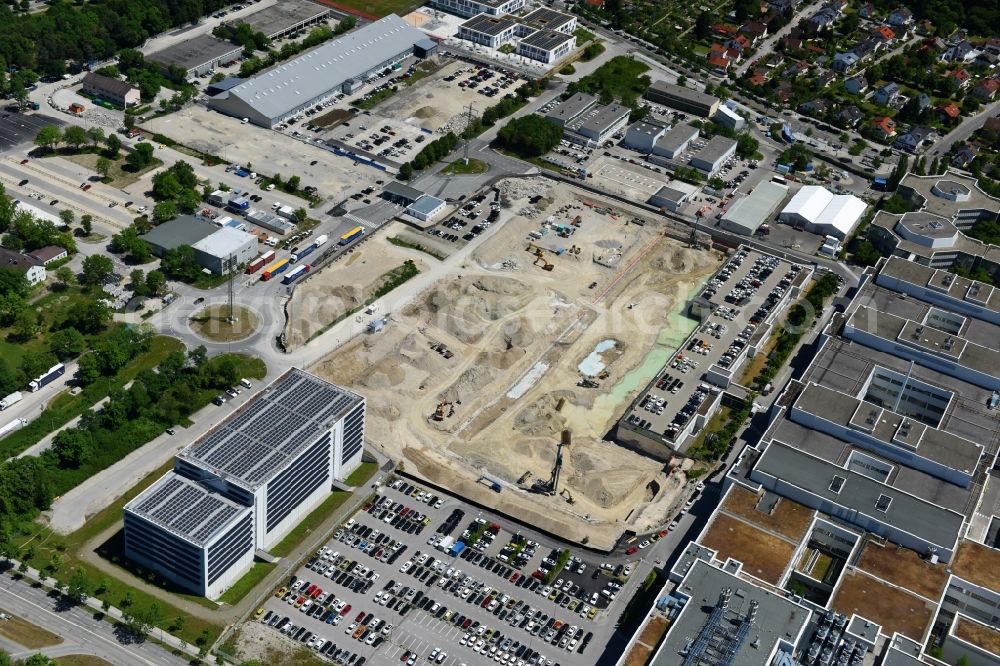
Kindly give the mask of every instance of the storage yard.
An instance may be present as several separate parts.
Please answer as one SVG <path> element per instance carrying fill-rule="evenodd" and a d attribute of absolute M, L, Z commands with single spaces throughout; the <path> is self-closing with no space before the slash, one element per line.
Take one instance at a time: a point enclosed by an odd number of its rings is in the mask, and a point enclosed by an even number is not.
<path fill-rule="evenodd" d="M 534 179 L 501 182 L 502 225 L 458 268 L 417 297 L 413 305 L 391 315 L 392 323 L 379 333 L 357 338 L 313 367 L 313 371 L 359 391 L 369 399 L 368 439 L 404 463 L 407 470 L 571 539 L 589 538 L 592 545 L 609 546 L 629 526 L 625 521 L 631 512 L 652 524 L 669 511 L 685 481 L 680 471 L 667 477 L 661 464 L 602 440 L 624 407 L 657 371 L 694 324 L 676 315 L 697 286 L 718 267 L 720 257 L 663 237 L 659 224 L 633 225 L 631 216 L 583 199 L 568 187 Z M 387 250 L 371 241 L 355 253 L 312 279 L 331 285 L 356 283 L 358 262 Z M 549 482 L 563 430 L 571 431 L 556 494 L 538 492 L 537 482 Z M 382 272 L 393 267 L 397 259 L 380 263 Z"/>

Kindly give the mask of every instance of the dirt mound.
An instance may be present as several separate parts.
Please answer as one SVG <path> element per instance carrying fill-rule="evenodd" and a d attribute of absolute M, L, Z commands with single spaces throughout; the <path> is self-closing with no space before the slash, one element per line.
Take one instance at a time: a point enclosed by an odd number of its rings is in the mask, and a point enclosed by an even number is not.
<path fill-rule="evenodd" d="M 523 317 L 504 323 L 499 332 L 495 340 L 500 350 L 506 350 L 513 347 L 526 348 L 530 346 L 535 340 L 535 336 L 534 332 L 530 327 L 529 321 Z"/>
<path fill-rule="evenodd" d="M 437 114 L 437 110 L 433 107 L 429 106 L 425 106 L 416 110 L 413 115 L 419 118 L 424 119 L 432 118 Z"/>
<path fill-rule="evenodd" d="M 514 426 L 518 431 L 527 436 L 553 436 L 559 433 L 565 427 L 566 421 L 562 415 L 555 411 L 559 399 L 553 394 L 546 394 L 517 413 L 514 419 Z"/>
<path fill-rule="evenodd" d="M 478 363 L 466 369 L 452 385 L 439 394 L 439 400 L 445 401 L 469 403 L 479 397 L 486 387 L 495 381 L 498 373 L 494 367 Z"/>
<path fill-rule="evenodd" d="M 403 366 L 395 358 L 386 358 L 368 367 L 366 372 L 360 382 L 362 386 L 371 389 L 384 389 L 400 385 L 404 380 L 406 376 L 406 372 Z"/>

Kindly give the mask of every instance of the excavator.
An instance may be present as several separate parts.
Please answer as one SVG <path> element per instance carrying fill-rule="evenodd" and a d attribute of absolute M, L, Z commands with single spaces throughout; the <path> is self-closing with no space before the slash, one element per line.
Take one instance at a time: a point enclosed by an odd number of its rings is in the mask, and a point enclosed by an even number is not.
<path fill-rule="evenodd" d="M 538 265 L 540 261 L 542 264 L 542 269 L 546 271 L 553 271 L 554 265 L 546 260 L 542 249 L 536 247 L 535 252 L 535 256 L 536 258 L 532 265 Z"/>

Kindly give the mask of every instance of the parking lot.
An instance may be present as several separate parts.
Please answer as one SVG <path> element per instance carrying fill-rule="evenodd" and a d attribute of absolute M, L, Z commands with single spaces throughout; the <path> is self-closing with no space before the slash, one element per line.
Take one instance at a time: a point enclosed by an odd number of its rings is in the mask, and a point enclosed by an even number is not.
<path fill-rule="evenodd" d="M 436 495 L 416 485 L 399 479 L 380 490 L 372 502 L 335 532 L 334 537 L 267 600 L 258 619 L 338 664 L 438 663 L 450 666 L 480 664 L 489 660 L 507 664 L 590 664 L 609 639 L 635 562 L 604 562 L 576 554 L 537 535 L 525 533 L 452 498 Z"/>
<path fill-rule="evenodd" d="M 439 136 L 429 131 L 422 131 L 420 127 L 369 112 L 362 112 L 325 133 L 320 135 L 323 140 L 335 140 L 352 148 L 359 149 L 397 163 L 401 163 L 412 160 L 423 147 Z"/>
<path fill-rule="evenodd" d="M 784 260 L 752 250 L 742 249 L 730 259 L 706 285 L 701 297 L 712 305 L 711 314 L 706 317 L 697 331 L 668 363 L 655 382 L 625 417 L 631 425 L 653 432 L 682 449 L 684 435 L 690 431 L 690 422 L 717 399 L 720 389 L 697 379 L 714 365 L 734 373 L 734 382 L 740 379 L 739 365 L 751 337 L 760 325 L 787 301 L 786 295 L 802 268 Z"/>
<path fill-rule="evenodd" d="M 51 116 L 39 113 L 25 114 L 10 111 L 6 109 L 0 112 L 0 151 L 5 151 L 21 144 L 33 141 L 39 130 L 46 125 L 52 125 L 61 126 L 65 124 L 62 120 Z"/>

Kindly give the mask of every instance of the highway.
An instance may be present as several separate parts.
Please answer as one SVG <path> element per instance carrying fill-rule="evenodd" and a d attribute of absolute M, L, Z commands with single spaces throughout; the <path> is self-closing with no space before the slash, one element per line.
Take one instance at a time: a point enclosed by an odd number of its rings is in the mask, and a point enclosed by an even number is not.
<path fill-rule="evenodd" d="M 27 579 L 16 580 L 10 576 L 5 575 L 0 578 L 0 602 L 4 610 L 62 637 L 64 641 L 58 645 L 40 650 L 28 650 L 6 639 L 0 641 L 0 645 L 16 659 L 24 658 L 39 651 L 53 657 L 75 654 L 85 654 L 97 656 L 117 666 L 180 666 L 190 663 L 188 659 L 177 656 L 153 643 L 124 643 L 112 637 L 113 629 L 109 623 L 94 618 L 95 610 L 80 606 L 66 607 L 58 596 L 50 596 L 45 589 L 33 587 Z"/>

